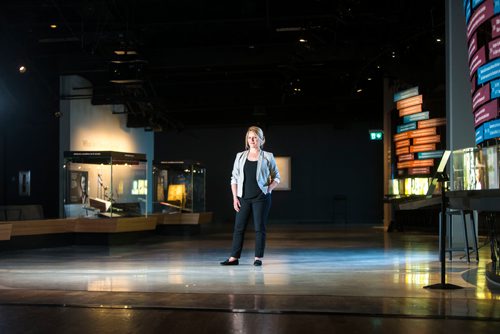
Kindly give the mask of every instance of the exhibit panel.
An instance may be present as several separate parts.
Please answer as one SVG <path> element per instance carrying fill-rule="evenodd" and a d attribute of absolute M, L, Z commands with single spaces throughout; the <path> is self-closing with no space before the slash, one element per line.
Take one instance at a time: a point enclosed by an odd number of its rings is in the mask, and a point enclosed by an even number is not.
<path fill-rule="evenodd" d="M 498 102 L 500 97 L 500 17 L 500 2 L 492 0 L 482 1 L 464 1 L 463 6 L 466 29 L 466 35 L 468 50 L 469 71 L 471 86 L 472 109 L 475 132 L 475 144 L 483 147 L 496 145 L 500 136 L 500 123 Z"/>
<path fill-rule="evenodd" d="M 64 156 L 64 193 L 63 197 L 65 217 L 86 217 L 90 218 L 105 217 L 130 217 L 147 216 L 147 178 L 148 172 L 146 155 L 139 153 L 130 153 L 110 151 L 65 151 Z"/>
<path fill-rule="evenodd" d="M 443 155 L 446 146 L 445 139 L 446 118 L 440 117 L 437 111 L 427 109 L 424 97 L 418 86 L 412 88 L 396 92 L 392 98 L 396 108 L 392 118 L 391 169 L 388 190 L 388 196 L 422 196 L 427 194 L 434 174 L 436 170 L 437 164 Z M 439 186 L 434 192 L 440 193 Z"/>

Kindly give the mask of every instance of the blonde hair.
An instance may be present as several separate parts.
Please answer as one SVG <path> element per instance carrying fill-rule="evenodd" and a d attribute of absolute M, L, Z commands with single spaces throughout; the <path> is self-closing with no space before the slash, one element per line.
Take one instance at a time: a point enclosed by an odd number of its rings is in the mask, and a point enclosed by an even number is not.
<path fill-rule="evenodd" d="M 248 136 L 250 132 L 252 132 L 256 134 L 259 139 L 259 147 L 262 148 L 265 142 L 265 139 L 264 134 L 262 129 L 256 126 L 250 126 L 247 131 L 246 133 L 245 140 L 245 148 L 248 149 L 249 149 L 248 142 Z"/>

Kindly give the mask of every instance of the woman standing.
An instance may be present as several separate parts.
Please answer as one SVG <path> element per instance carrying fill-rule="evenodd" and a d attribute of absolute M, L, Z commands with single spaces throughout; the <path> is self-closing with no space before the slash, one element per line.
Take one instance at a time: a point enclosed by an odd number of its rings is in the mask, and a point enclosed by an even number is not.
<path fill-rule="evenodd" d="M 266 227 L 271 204 L 271 194 L 273 189 L 277 186 L 280 181 L 279 171 L 273 154 L 262 150 L 265 140 L 263 132 L 261 128 L 252 125 L 247 131 L 245 139 L 245 151 L 237 153 L 234 163 L 231 179 L 231 187 L 233 198 L 233 205 L 236 215 L 233 236 L 231 256 L 227 259 L 219 264 L 224 265 L 238 265 L 243 246 L 244 235 L 250 215 L 252 215 L 253 219 L 256 237 L 255 244 L 255 253 L 254 266 L 261 266 L 264 253 L 266 237 Z"/>

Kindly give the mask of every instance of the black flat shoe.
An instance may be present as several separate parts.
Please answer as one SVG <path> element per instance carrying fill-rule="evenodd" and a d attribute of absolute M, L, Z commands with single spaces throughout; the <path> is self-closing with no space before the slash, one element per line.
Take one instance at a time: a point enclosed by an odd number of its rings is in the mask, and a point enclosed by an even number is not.
<path fill-rule="evenodd" d="M 254 266 L 262 266 L 262 261 L 260 260 L 255 260 L 254 262 Z"/>
<path fill-rule="evenodd" d="M 229 261 L 229 259 L 224 260 L 226 261 L 220 262 L 220 264 L 225 266 L 230 265 L 237 265 L 239 264 L 239 260 L 238 259 L 231 261 Z"/>

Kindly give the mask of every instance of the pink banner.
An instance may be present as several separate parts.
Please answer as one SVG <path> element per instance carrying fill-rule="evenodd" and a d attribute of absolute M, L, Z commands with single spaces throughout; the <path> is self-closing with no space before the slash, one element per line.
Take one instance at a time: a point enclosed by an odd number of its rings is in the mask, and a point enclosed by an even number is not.
<path fill-rule="evenodd" d="M 487 102 L 490 100 L 490 85 L 488 82 L 487 84 L 477 90 L 475 94 L 473 95 L 472 100 L 472 108 L 474 112 L 478 107 Z"/>
<path fill-rule="evenodd" d="M 491 36 L 492 34 L 492 38 L 496 38 L 496 37 L 500 36 L 500 17 L 498 16 L 496 17 L 494 17 L 491 21 L 492 31 Z"/>
<path fill-rule="evenodd" d="M 489 60 L 491 60 L 500 56 L 500 38 L 493 40 L 488 43 L 489 51 Z"/>
<path fill-rule="evenodd" d="M 473 57 L 469 64 L 470 70 L 470 76 L 472 76 L 480 66 L 486 63 L 485 46 L 482 46 L 476 53 Z"/>
<path fill-rule="evenodd" d="M 469 42 L 468 53 L 468 59 L 470 62 L 470 60 L 472 56 L 477 50 L 477 34 L 474 34 L 472 38 L 471 38 Z"/>
<path fill-rule="evenodd" d="M 467 26 L 467 39 L 469 40 L 471 36 L 481 24 L 493 16 L 493 0 L 487 0 L 476 9 L 471 17 Z"/>
<path fill-rule="evenodd" d="M 498 114 L 498 104 L 496 99 L 495 99 L 484 105 L 474 113 L 474 126 L 476 127 L 489 120 L 496 118 Z"/>

